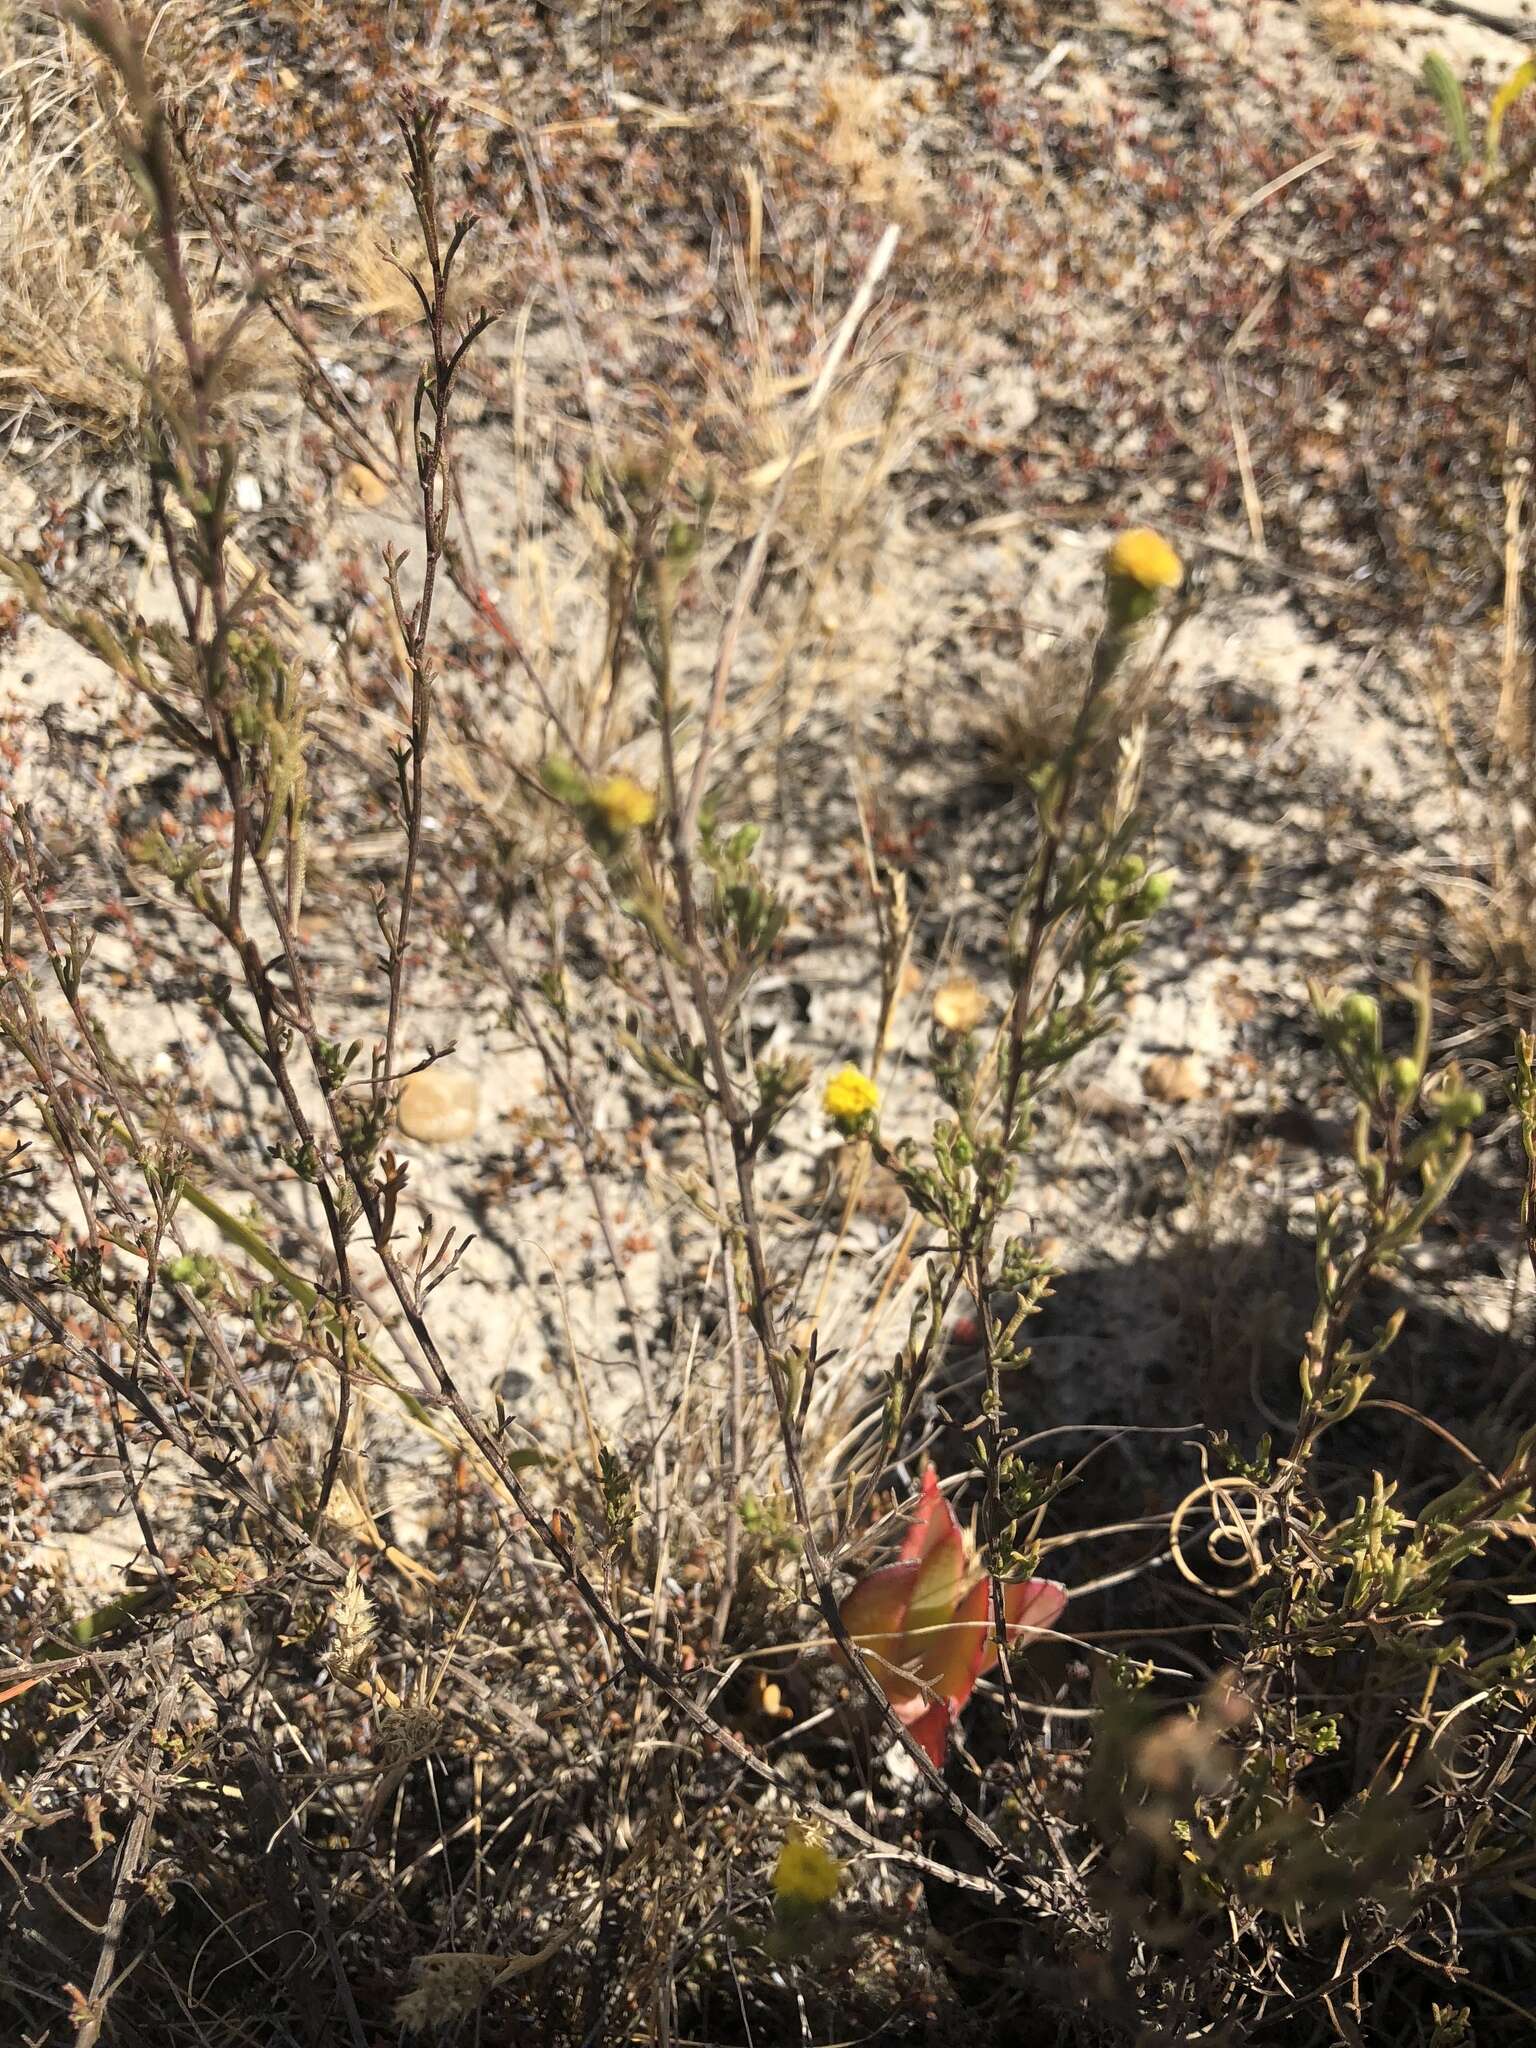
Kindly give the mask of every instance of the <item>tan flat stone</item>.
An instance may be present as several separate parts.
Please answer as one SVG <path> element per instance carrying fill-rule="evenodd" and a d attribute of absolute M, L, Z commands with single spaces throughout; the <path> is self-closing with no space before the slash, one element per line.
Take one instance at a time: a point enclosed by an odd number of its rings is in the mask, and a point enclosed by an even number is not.
<path fill-rule="evenodd" d="M 409 1077 L 402 1086 L 397 1108 L 397 1124 L 404 1135 L 424 1143 L 447 1144 L 469 1137 L 476 1128 L 479 1110 L 479 1087 L 472 1075 L 434 1067 Z"/>

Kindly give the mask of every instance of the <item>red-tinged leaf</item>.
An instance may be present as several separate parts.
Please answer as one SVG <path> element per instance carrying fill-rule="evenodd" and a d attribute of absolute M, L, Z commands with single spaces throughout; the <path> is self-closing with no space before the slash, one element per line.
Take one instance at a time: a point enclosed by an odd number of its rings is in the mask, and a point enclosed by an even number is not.
<path fill-rule="evenodd" d="M 916 1652 L 915 1656 L 904 1654 L 903 1660 L 928 1689 L 927 1698 L 946 1702 L 956 1716 L 969 1699 L 982 1668 L 990 1632 L 990 1585 L 984 1577 L 968 1589 L 946 1624 L 922 1639 L 913 1638 L 910 1612 L 905 1650 Z"/>
<path fill-rule="evenodd" d="M 897 1669 L 908 1657 L 903 1634 L 913 1593 L 922 1566 L 916 1558 L 881 1566 L 857 1583 L 841 1603 L 839 1614 L 850 1636 L 871 1662 L 871 1670 L 893 1703 L 918 1697 L 911 1685 L 899 1676 Z"/>
<path fill-rule="evenodd" d="M 1010 1642 L 1018 1632 L 1048 1630 L 1054 1627 L 1069 1598 L 1067 1589 L 1059 1582 L 1043 1579 L 1032 1579 L 1006 1586 L 1004 1590 L 1004 1604 Z"/>
<path fill-rule="evenodd" d="M 942 1634 L 953 1621 L 965 1589 L 967 1562 L 963 1533 L 945 1502 L 945 1516 L 933 1515 L 906 1613 L 900 1663 L 926 1670 L 931 1645 L 943 1662 Z"/>
<path fill-rule="evenodd" d="M 904 1537 L 899 1555 L 903 1560 L 923 1558 L 934 1544 L 960 1532 L 960 1526 L 948 1499 L 941 1493 L 935 1468 L 930 1462 L 924 1470 L 918 1504 Z"/>
<path fill-rule="evenodd" d="M 850 1634 L 861 1641 L 865 1636 L 900 1635 L 921 1567 L 916 1560 L 904 1560 L 877 1568 L 860 1580 L 848 1593 L 841 1604 L 840 1615 Z"/>
<path fill-rule="evenodd" d="M 947 1703 L 936 1702 L 908 1723 L 913 1736 L 938 1771 L 943 1769 L 947 1752 L 947 1742 L 953 1714 Z"/>
<path fill-rule="evenodd" d="M 1038 1632 L 1053 1628 L 1068 1600 L 1067 1590 L 1057 1582 L 1039 1578 L 1006 1585 L 1004 1599 L 1009 1646 Z M 982 1675 L 991 1670 L 999 1660 L 996 1645 L 994 1640 L 988 1642 L 981 1667 Z"/>

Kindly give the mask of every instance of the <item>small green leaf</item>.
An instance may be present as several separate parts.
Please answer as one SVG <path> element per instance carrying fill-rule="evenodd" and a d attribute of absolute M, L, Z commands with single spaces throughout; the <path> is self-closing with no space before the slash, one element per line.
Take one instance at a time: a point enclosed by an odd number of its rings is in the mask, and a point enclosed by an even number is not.
<path fill-rule="evenodd" d="M 1437 101 L 1450 131 L 1460 164 L 1465 168 L 1472 160 L 1471 130 L 1465 98 L 1461 85 L 1444 57 L 1437 52 L 1432 52 L 1425 57 L 1422 74 L 1425 85 Z"/>

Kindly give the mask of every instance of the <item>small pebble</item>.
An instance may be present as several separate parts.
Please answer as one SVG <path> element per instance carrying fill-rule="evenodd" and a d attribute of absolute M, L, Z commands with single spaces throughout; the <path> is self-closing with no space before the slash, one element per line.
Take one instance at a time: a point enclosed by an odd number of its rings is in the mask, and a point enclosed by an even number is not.
<path fill-rule="evenodd" d="M 383 504 L 390 494 L 388 484 L 363 464 L 354 462 L 346 467 L 342 479 L 342 494 L 347 499 L 368 508 L 373 508 Z"/>
<path fill-rule="evenodd" d="M 444 1144 L 464 1139 L 473 1133 L 478 1122 L 479 1090 L 474 1078 L 465 1073 L 433 1067 L 409 1077 L 402 1086 L 397 1108 L 397 1121 L 402 1134 L 425 1143 Z"/>
<path fill-rule="evenodd" d="M 1200 1063 L 1192 1056 L 1165 1053 L 1154 1056 L 1147 1064 L 1142 1077 L 1145 1093 L 1155 1100 L 1174 1105 L 1186 1104 L 1197 1099 L 1207 1091 Z"/>

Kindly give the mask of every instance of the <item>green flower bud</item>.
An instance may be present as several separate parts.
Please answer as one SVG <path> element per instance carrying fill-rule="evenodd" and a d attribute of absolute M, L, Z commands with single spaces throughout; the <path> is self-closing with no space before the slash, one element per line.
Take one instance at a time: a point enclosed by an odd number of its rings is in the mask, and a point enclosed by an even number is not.
<path fill-rule="evenodd" d="M 1421 1077 L 1417 1062 L 1406 1056 L 1400 1056 L 1392 1062 L 1389 1071 L 1389 1083 L 1392 1094 L 1400 1103 L 1410 1100 L 1418 1088 Z"/>
<path fill-rule="evenodd" d="M 1436 1114 L 1442 1123 L 1454 1129 L 1463 1129 L 1483 1114 L 1486 1105 L 1483 1095 L 1477 1090 L 1452 1086 L 1443 1091 L 1434 1105 Z"/>
<path fill-rule="evenodd" d="M 1351 1035 L 1374 1042 L 1379 1030 L 1380 1014 L 1378 1004 L 1369 996 L 1356 992 L 1345 997 L 1338 1011 L 1339 1021 Z"/>

